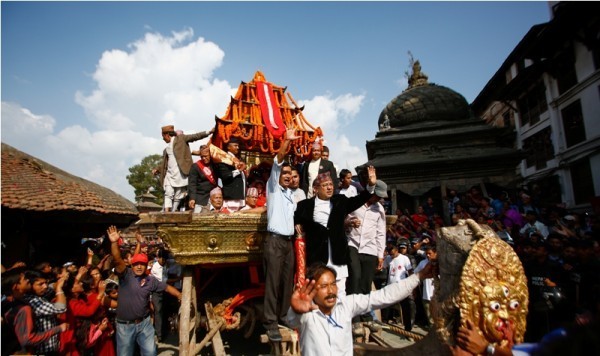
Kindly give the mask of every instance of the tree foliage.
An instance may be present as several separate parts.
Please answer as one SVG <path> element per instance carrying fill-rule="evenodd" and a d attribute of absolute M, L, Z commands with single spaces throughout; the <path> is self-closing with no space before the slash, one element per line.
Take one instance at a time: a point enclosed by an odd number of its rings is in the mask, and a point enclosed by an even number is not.
<path fill-rule="evenodd" d="M 129 183 L 134 189 L 136 198 L 141 195 L 149 191 L 157 197 L 157 204 L 162 205 L 164 196 L 163 189 L 160 185 L 158 177 L 152 174 L 152 170 L 160 166 L 162 160 L 162 156 L 158 154 L 150 155 L 143 158 L 140 164 L 135 165 L 129 168 L 130 174 L 126 177 Z"/>

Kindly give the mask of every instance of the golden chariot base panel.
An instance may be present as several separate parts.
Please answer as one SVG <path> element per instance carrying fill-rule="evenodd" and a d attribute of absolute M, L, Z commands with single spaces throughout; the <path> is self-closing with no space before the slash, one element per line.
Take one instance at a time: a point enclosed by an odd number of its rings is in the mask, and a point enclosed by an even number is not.
<path fill-rule="evenodd" d="M 169 224 L 163 220 L 158 226 L 158 235 L 173 253 L 176 261 L 182 265 L 211 264 L 257 262 L 262 261 L 262 244 L 266 236 L 267 219 L 265 214 L 189 214 L 191 217 L 189 222 L 183 223 Z"/>

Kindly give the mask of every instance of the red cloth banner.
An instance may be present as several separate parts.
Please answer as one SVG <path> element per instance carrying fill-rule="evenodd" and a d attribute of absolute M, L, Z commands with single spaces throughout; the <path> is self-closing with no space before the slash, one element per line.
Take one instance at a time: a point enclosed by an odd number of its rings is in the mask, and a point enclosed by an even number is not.
<path fill-rule="evenodd" d="M 276 138 L 281 138 L 285 132 L 286 128 L 281 117 L 281 113 L 277 104 L 271 84 L 269 83 L 257 81 L 255 82 L 263 120 L 269 132 Z"/>
<path fill-rule="evenodd" d="M 306 257 L 305 240 L 303 236 L 297 235 L 295 241 L 294 245 L 295 251 L 296 260 L 295 285 L 299 283 L 304 281 L 306 277 Z"/>

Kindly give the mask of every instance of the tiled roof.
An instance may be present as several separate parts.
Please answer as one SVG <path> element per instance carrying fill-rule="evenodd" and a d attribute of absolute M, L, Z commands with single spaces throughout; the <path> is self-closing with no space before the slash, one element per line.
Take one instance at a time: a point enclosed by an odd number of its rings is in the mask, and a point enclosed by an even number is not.
<path fill-rule="evenodd" d="M 139 215 L 134 203 L 109 189 L 71 174 L 14 148 L 2 142 L 1 147 L 1 205 L 6 208 L 34 211 L 86 211 L 110 214 Z"/>

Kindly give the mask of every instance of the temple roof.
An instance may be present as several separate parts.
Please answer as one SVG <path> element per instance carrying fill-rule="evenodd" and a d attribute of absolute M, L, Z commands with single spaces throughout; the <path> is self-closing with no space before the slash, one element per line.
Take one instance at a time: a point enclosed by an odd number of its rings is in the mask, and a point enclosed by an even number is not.
<path fill-rule="evenodd" d="M 388 116 L 390 128 L 398 128 L 413 124 L 419 124 L 425 121 L 434 121 L 432 122 L 459 120 L 469 118 L 471 114 L 468 103 L 464 97 L 458 93 L 446 87 L 433 84 L 428 84 L 407 90 L 392 100 L 383 110 L 380 115 L 378 122 L 380 126 Z"/>
<path fill-rule="evenodd" d="M 488 125 L 482 120 L 474 116 L 468 103 L 462 95 L 446 87 L 429 83 L 428 78 L 421 70 L 419 62 L 411 59 L 412 69 L 411 75 L 407 74 L 409 86 L 383 109 L 379 118 L 379 130 L 374 139 L 367 142 L 366 147 L 369 161 L 358 167 L 357 172 L 369 165 L 375 166 L 379 177 L 387 183 L 409 194 L 421 194 L 444 181 L 459 186 L 467 180 L 488 179 L 495 182 L 504 183 L 511 181 L 515 175 L 515 167 L 522 158 L 522 154 L 513 147 L 515 133 L 508 128 L 498 128 Z"/>
<path fill-rule="evenodd" d="M 75 176 L 45 162 L 16 149 L 2 142 L 1 147 L 1 187 L 2 191 L 1 204 L 5 208 L 44 212 L 55 211 L 85 211 L 106 214 L 129 215 L 133 217 L 138 216 L 138 211 L 133 203 L 109 189 L 79 177 Z"/>
<path fill-rule="evenodd" d="M 399 128 L 415 124 L 421 125 L 424 121 L 433 122 L 438 122 L 458 120 L 464 120 L 472 116 L 468 103 L 462 95 L 446 87 L 429 83 L 427 75 L 422 72 L 419 61 L 413 61 L 412 66 L 413 72 L 408 78 L 409 87 L 388 103 L 379 116 L 378 124 L 381 129 Z"/>

